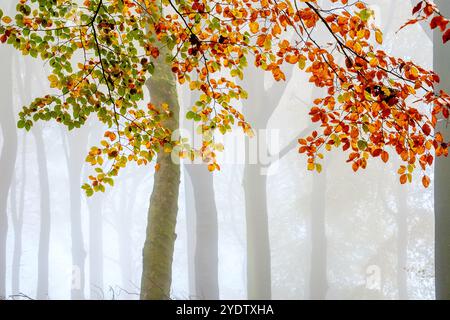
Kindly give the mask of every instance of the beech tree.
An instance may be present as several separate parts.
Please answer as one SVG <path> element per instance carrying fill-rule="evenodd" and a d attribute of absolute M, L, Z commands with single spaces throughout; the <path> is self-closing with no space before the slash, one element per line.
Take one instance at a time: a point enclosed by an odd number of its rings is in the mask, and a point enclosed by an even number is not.
<path fill-rule="evenodd" d="M 425 170 L 433 164 L 435 156 L 448 155 L 448 145 L 442 134 L 435 130 L 439 116 L 448 119 L 450 98 L 445 92 L 434 90 L 440 76 L 412 62 L 392 56 L 380 49 L 383 39 L 382 33 L 373 22 L 373 12 L 363 1 L 329 0 L 326 6 L 319 6 L 315 0 L 227 0 L 221 1 L 187 0 L 86 0 L 82 2 L 67 0 L 19 0 L 13 18 L 0 11 L 0 41 L 11 45 L 23 54 L 47 61 L 52 70 L 48 79 L 54 91 L 36 99 L 19 113 L 18 127 L 29 130 L 36 121 L 56 120 L 71 130 L 85 125 L 88 118 L 94 115 L 105 125 L 104 139 L 90 149 L 86 159 L 96 170 L 83 187 L 88 196 L 113 184 L 114 177 L 131 162 L 144 165 L 156 160 L 155 182 L 150 204 L 147 237 L 145 244 L 141 296 L 144 300 L 170 298 L 171 269 L 175 231 L 180 173 L 179 158 L 198 159 L 208 164 L 209 171 L 221 170 L 215 154 L 223 148 L 214 141 L 214 134 L 224 134 L 239 126 L 246 135 L 253 135 L 252 126 L 235 105 L 247 96 L 246 90 L 237 82 L 245 77 L 248 57 L 252 54 L 255 66 L 262 72 L 269 72 L 277 82 L 287 79 L 283 69 L 289 63 L 308 73 L 310 82 L 320 88 L 325 88 L 326 95 L 315 99 L 310 111 L 311 121 L 319 123 L 319 128 L 307 137 L 299 139 L 299 153 L 307 155 L 307 169 L 320 172 L 324 149 L 338 148 L 345 152 L 354 171 L 366 168 L 370 159 L 379 158 L 386 162 L 395 154 L 403 163 L 398 170 L 400 183 L 412 182 L 414 169 L 422 170 L 422 184 L 427 187 L 431 184 Z M 176 134 L 179 127 L 179 108 L 176 91 L 176 85 L 188 85 L 191 90 L 199 92 L 199 98 L 185 116 L 195 122 L 203 136 L 201 146 L 195 146 Z M 413 14 L 431 16 L 438 10 L 426 0 Z M 319 25 L 328 33 L 327 41 L 318 41 L 317 32 Z M 149 88 L 150 101 L 144 101 L 144 85 Z M 432 20 L 444 30 L 446 22 Z M 444 42 L 448 40 L 448 32 L 444 31 Z"/>

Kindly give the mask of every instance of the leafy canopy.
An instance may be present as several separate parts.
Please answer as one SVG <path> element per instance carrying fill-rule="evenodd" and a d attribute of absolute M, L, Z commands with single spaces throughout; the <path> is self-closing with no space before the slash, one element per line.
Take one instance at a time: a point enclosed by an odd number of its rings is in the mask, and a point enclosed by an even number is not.
<path fill-rule="evenodd" d="M 348 160 L 355 171 L 366 166 L 369 158 L 378 157 L 387 163 L 390 149 L 394 149 L 404 163 L 399 169 L 401 183 L 412 181 L 412 173 L 417 166 L 424 171 L 433 164 L 434 154 L 448 156 L 448 148 L 443 136 L 433 131 L 440 116 L 448 119 L 450 97 L 444 92 L 434 93 L 434 84 L 440 80 L 437 75 L 412 62 L 391 56 L 381 50 L 384 35 L 373 23 L 373 12 L 363 1 L 329 0 L 323 8 L 314 0 L 86 0 L 19 0 L 13 19 L 0 11 L 0 41 L 11 45 L 24 54 L 47 61 L 53 70 L 48 80 L 56 92 L 36 99 L 21 111 L 18 126 L 29 130 L 35 121 L 53 119 L 67 126 L 69 130 L 83 125 L 92 113 L 106 126 L 105 137 L 97 147 L 92 147 L 86 159 L 98 172 L 83 187 L 89 195 L 113 183 L 113 177 L 131 161 L 146 165 L 161 149 L 167 152 L 175 151 L 181 157 L 200 157 L 209 163 L 210 170 L 220 169 L 215 159 L 215 151 L 222 148 L 209 137 L 217 130 L 224 134 L 237 125 L 247 134 L 252 135 L 251 126 L 236 108 L 238 101 L 248 95 L 238 82 L 245 77 L 245 69 L 250 59 L 261 71 L 270 72 L 276 81 L 286 80 L 282 67 L 292 63 L 308 74 L 310 83 L 326 89 L 327 95 L 315 99 L 310 111 L 311 120 L 320 124 L 319 129 L 306 138 L 299 139 L 299 152 L 308 156 L 308 169 L 321 171 L 322 149 L 340 148 L 348 153 Z M 172 116 L 169 106 L 149 103 L 142 107 L 144 86 L 162 57 L 169 65 L 178 82 L 200 92 L 200 97 L 185 116 L 198 123 L 199 131 L 206 133 L 201 148 L 195 149 L 184 140 L 171 138 L 173 132 L 164 126 L 164 120 Z M 324 41 L 318 35 L 322 29 L 329 37 Z M 424 174 L 422 181 L 426 187 L 431 180 Z M 421 14 L 424 9 L 420 6 L 413 14 Z M 444 30 L 443 22 L 434 22 Z"/>

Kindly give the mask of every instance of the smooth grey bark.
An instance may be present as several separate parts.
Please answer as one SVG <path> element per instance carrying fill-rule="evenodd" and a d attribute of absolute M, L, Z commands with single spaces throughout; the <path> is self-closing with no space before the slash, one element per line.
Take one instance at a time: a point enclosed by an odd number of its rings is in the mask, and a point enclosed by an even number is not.
<path fill-rule="evenodd" d="M 40 123 L 35 123 L 32 129 L 32 133 L 35 141 L 39 181 L 40 216 L 39 227 L 38 260 L 37 287 L 36 296 L 38 300 L 46 299 L 50 296 L 48 290 L 49 284 L 49 252 L 50 242 L 51 220 L 50 197 L 49 178 L 47 164 L 47 159 L 42 127 Z M 31 97 L 33 70 L 28 62 L 24 62 L 25 72 L 23 81 L 19 81 L 20 92 L 23 92 L 25 99 L 25 103 L 31 102 Z"/>
<path fill-rule="evenodd" d="M 103 287 L 103 231 L 102 218 L 103 198 L 103 194 L 97 194 L 87 200 L 89 215 L 89 283 L 90 299 L 98 299 L 102 297 Z"/>
<path fill-rule="evenodd" d="M 311 203 L 310 229 L 311 235 L 311 253 L 310 270 L 309 289 L 310 299 L 317 300 L 325 300 L 328 288 L 327 273 L 327 253 L 326 222 L 326 168 L 324 168 L 322 172 L 318 174 L 314 174 L 313 181 Z"/>
<path fill-rule="evenodd" d="M 87 143 L 87 132 L 80 130 L 75 133 L 71 132 L 68 135 L 68 156 L 67 161 L 69 177 L 70 207 L 70 221 L 72 264 L 72 276 L 71 297 L 74 301 L 84 299 L 85 295 L 84 291 L 85 287 L 85 267 L 86 253 L 84 245 L 84 240 L 81 222 L 81 177 L 82 167 L 86 153 Z"/>
<path fill-rule="evenodd" d="M 49 296 L 48 288 L 49 284 L 49 254 L 50 236 L 51 224 L 50 201 L 49 179 L 48 175 L 47 160 L 44 141 L 42 135 L 42 130 L 39 124 L 36 124 L 32 130 L 35 139 L 36 147 L 38 171 L 39 175 L 40 211 L 40 224 L 39 233 L 38 258 L 37 299 L 47 299 Z"/>
<path fill-rule="evenodd" d="M 188 267 L 191 296 L 196 299 L 216 300 L 220 298 L 219 289 L 218 264 L 219 260 L 218 245 L 218 213 L 215 199 L 214 184 L 214 175 L 208 171 L 206 163 L 185 164 L 184 168 L 189 178 L 185 180 L 186 191 L 191 192 L 186 197 L 187 226 L 188 248 Z M 186 96 L 192 106 L 198 98 L 198 94 L 189 90 Z M 194 126 L 190 123 L 192 132 L 194 132 Z"/>
<path fill-rule="evenodd" d="M 195 286 L 196 282 L 195 263 L 195 250 L 196 234 L 195 218 L 196 212 L 195 203 L 190 199 L 194 199 L 193 188 L 190 179 L 185 179 L 184 182 L 185 187 L 186 223 L 186 227 L 187 241 L 186 245 L 187 255 L 187 263 L 188 285 L 189 299 L 198 299 Z"/>
<path fill-rule="evenodd" d="M 250 163 L 253 155 L 251 155 L 250 140 L 246 138 L 245 164 L 243 178 L 243 184 L 245 200 L 246 224 L 247 250 L 247 299 L 271 299 L 271 258 L 268 223 L 267 198 L 266 189 L 267 181 L 266 177 L 263 173 L 263 167 L 259 160 L 254 163 Z M 245 82 L 245 88 L 249 93 L 249 97 L 244 106 L 243 112 L 248 122 L 251 123 L 253 129 L 257 134 L 260 129 L 266 128 L 271 112 L 263 112 L 264 108 L 276 109 L 274 105 L 267 106 L 268 103 L 264 88 L 264 76 L 252 77 L 250 73 L 248 78 L 253 80 Z M 254 66 L 248 68 L 255 73 Z"/>
<path fill-rule="evenodd" d="M 396 213 L 397 227 L 397 276 L 398 300 L 404 300 L 408 299 L 407 280 L 407 260 L 408 238 L 408 233 L 407 214 L 409 210 L 407 202 L 407 196 L 405 188 L 406 187 L 399 184 L 397 187 L 397 191 L 398 209 Z"/>
<path fill-rule="evenodd" d="M 153 189 L 150 201 L 146 234 L 146 238 L 143 251 L 143 269 L 141 283 L 141 300 L 161 300 L 170 299 L 170 291 L 172 276 L 172 267 L 174 247 L 176 236 L 175 232 L 178 209 L 178 200 L 180 180 L 180 164 L 172 160 L 171 154 L 161 150 L 157 156 L 157 163 L 160 169 L 155 173 Z M 178 98 L 176 81 L 172 72 L 170 64 L 165 61 L 166 57 L 169 53 L 166 47 L 160 45 L 160 56 L 154 60 L 154 72 L 147 82 L 152 102 L 156 106 L 160 106 L 164 103 L 168 104 L 171 116 L 162 124 L 173 132 L 179 128 L 179 115 L 180 109 Z"/>
<path fill-rule="evenodd" d="M 130 212 L 132 212 L 127 209 L 120 213 L 119 236 L 120 243 L 119 244 L 119 258 L 121 269 L 121 278 L 122 284 L 125 288 L 128 286 L 131 279 L 132 267 L 132 258 L 130 249 L 131 241 L 131 237 L 130 228 L 131 226 L 130 221 L 131 217 L 127 217 Z"/>
<path fill-rule="evenodd" d="M 99 299 L 103 297 L 103 289 L 104 285 L 103 272 L 104 268 L 103 245 L 103 207 L 105 196 L 103 193 L 98 193 L 87 199 L 87 204 L 89 215 L 89 245 L 88 249 L 89 265 L 88 264 L 89 272 L 89 285 L 90 299 Z M 101 124 L 91 124 L 89 132 L 89 145 L 93 144 L 97 137 L 101 134 L 102 128 Z"/>
<path fill-rule="evenodd" d="M 191 180 L 195 206 L 195 225 L 196 229 L 195 254 L 195 296 L 200 299 L 215 300 L 219 300 L 218 265 L 218 232 L 217 209 L 215 199 L 213 179 L 213 174 L 209 172 L 206 164 L 191 164 L 185 166 Z"/>
<path fill-rule="evenodd" d="M 14 185 L 11 191 L 11 205 L 12 221 L 14 233 L 14 242 L 12 263 L 11 267 L 12 271 L 11 284 L 11 289 L 12 295 L 17 295 L 20 291 L 20 266 L 22 250 L 22 239 L 23 217 L 23 199 L 25 180 L 25 174 L 22 179 L 23 185 L 22 183 L 19 199 L 19 206 L 17 206 L 17 181 L 14 177 Z"/>
<path fill-rule="evenodd" d="M 17 200 L 17 176 L 14 177 L 15 184 L 11 194 L 11 201 L 12 221 L 14 233 L 14 242 L 12 264 L 11 268 L 12 272 L 11 287 L 12 291 L 12 295 L 16 295 L 20 293 L 20 279 L 22 247 L 22 238 L 23 218 L 24 210 L 25 188 L 27 179 L 26 172 L 26 164 L 27 160 L 26 153 L 26 135 L 23 135 L 22 142 L 22 151 L 21 173 L 22 171 L 20 193 Z"/>
<path fill-rule="evenodd" d="M 121 204 L 120 211 L 118 214 L 118 234 L 119 256 L 121 271 L 121 276 L 122 286 L 127 289 L 132 282 L 132 276 L 133 270 L 132 266 L 133 258 L 130 248 L 132 244 L 132 232 L 133 210 L 137 195 L 136 189 L 140 188 L 142 178 L 136 177 L 131 180 L 126 182 L 126 190 L 131 190 L 127 194 L 126 199 L 123 200 Z"/>
<path fill-rule="evenodd" d="M 268 226 L 266 187 L 267 179 L 265 175 L 260 174 L 261 166 L 255 165 L 246 165 L 244 172 L 244 189 L 246 201 L 245 207 L 246 211 L 247 252 L 247 289 L 248 299 L 253 299 L 260 300 L 271 299 L 271 257 Z"/>
<path fill-rule="evenodd" d="M 441 300 L 450 300 L 450 190 L 449 186 L 450 178 L 450 161 L 449 157 L 438 157 L 435 162 L 434 185 L 435 215 L 435 288 L 436 299 Z M 434 33 L 434 48 L 433 52 L 434 64 L 434 70 L 440 75 L 441 81 L 437 89 L 442 89 L 450 93 L 450 66 L 449 62 L 450 52 L 450 43 L 443 44 L 441 32 L 438 27 Z M 437 126 L 437 131 L 439 131 L 448 139 L 450 136 L 450 127 L 447 120 L 439 119 Z M 444 0 L 436 0 L 435 2 L 444 16 L 450 17 L 450 1 Z"/>
<path fill-rule="evenodd" d="M 7 206 L 11 183 L 13 178 L 14 171 L 17 153 L 17 143 L 16 120 L 14 116 L 12 94 L 12 55 L 11 50 L 1 46 L 0 51 L 2 58 L 0 62 L 0 68 L 3 72 L 2 76 L 5 80 L 3 84 L 0 88 L 0 100 L 1 104 L 0 111 L 0 125 L 3 141 L 3 145 L 0 156 L 0 170 L 1 174 L 0 193 L 0 299 L 6 298 L 6 280 L 5 276 L 6 270 L 6 246 L 8 227 Z"/>
<path fill-rule="evenodd" d="M 250 140 L 246 138 L 245 164 L 244 168 L 243 185 L 245 199 L 247 246 L 247 299 L 271 299 L 271 258 L 268 223 L 267 196 L 267 179 L 266 172 L 270 163 L 263 163 L 258 156 L 255 162 L 254 148 L 250 148 Z M 243 85 L 249 94 L 248 100 L 244 102 L 243 112 L 246 119 L 252 126 L 252 128 L 257 135 L 257 139 L 262 138 L 257 134 L 260 130 L 265 129 L 285 90 L 287 83 L 276 83 L 266 91 L 264 87 L 264 76 L 259 73 L 255 66 L 249 66 L 247 79 Z M 268 153 L 266 144 L 258 142 L 257 154 Z M 286 79 L 290 79 L 293 69 L 289 68 L 286 72 Z"/>

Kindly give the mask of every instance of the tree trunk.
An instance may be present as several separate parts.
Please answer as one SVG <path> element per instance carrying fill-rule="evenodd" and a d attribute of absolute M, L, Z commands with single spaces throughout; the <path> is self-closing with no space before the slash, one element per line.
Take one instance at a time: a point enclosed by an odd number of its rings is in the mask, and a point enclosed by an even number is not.
<path fill-rule="evenodd" d="M 180 165 L 172 160 L 170 153 L 160 151 L 157 156 L 157 162 L 160 168 L 155 174 L 152 194 L 150 200 L 146 238 L 143 251 L 143 272 L 141 282 L 141 299 L 145 300 L 152 299 L 159 300 L 170 299 L 170 290 L 172 275 L 172 266 L 174 247 L 176 236 L 175 231 L 178 208 L 178 199 L 180 180 Z M 164 46 L 160 46 L 160 56 L 154 60 L 154 72 L 147 83 L 152 103 L 158 107 L 163 103 L 168 103 L 172 117 L 164 121 L 164 126 L 173 131 L 179 129 L 179 113 L 180 109 L 178 99 L 176 82 L 170 66 L 165 60 L 168 53 Z"/>
<path fill-rule="evenodd" d="M 218 215 L 215 198 L 214 185 L 214 175 L 208 171 L 206 164 L 199 164 L 185 164 L 184 168 L 190 179 L 185 179 L 186 191 L 191 191 L 185 195 L 186 199 L 188 251 L 188 258 L 189 286 L 191 294 L 195 299 L 218 300 L 220 296 L 219 294 L 218 263 L 219 259 L 218 246 Z M 190 106 L 194 105 L 200 96 L 187 87 L 186 100 L 190 102 Z M 189 121 L 190 131 L 194 134 L 195 130 L 195 126 Z"/>
<path fill-rule="evenodd" d="M 443 300 L 450 300 L 450 190 L 449 186 L 450 176 L 450 159 L 447 157 L 440 157 L 436 159 L 434 179 L 435 218 L 435 277 L 436 299 Z M 450 44 L 442 44 L 442 33 L 438 29 L 434 34 L 434 70 L 441 76 L 441 83 L 438 89 L 443 89 L 450 93 L 450 71 L 449 66 Z M 441 13 L 446 17 L 450 16 L 450 2 L 447 0 L 437 0 L 436 3 L 440 9 Z M 447 120 L 439 120 L 437 127 L 438 131 L 442 132 L 447 139 L 450 137 L 450 127 Z"/>
<path fill-rule="evenodd" d="M 186 221 L 186 227 L 187 241 L 186 245 L 187 255 L 187 263 L 188 283 L 189 299 L 198 299 L 201 298 L 197 296 L 196 283 L 195 257 L 196 229 L 195 223 L 196 213 L 195 203 L 191 200 L 195 198 L 194 197 L 193 187 L 189 178 L 184 180 L 185 190 Z"/>
<path fill-rule="evenodd" d="M 194 164 L 186 166 L 187 170 L 191 179 L 195 205 L 196 234 L 195 249 L 195 296 L 200 299 L 215 300 L 219 300 L 218 267 L 218 233 L 217 210 L 215 200 L 213 180 L 213 174 L 209 172 L 205 164 Z"/>
<path fill-rule="evenodd" d="M 249 164 L 248 155 L 244 171 L 244 185 L 246 217 L 247 245 L 247 291 L 248 299 L 265 300 L 271 299 L 271 261 L 269 237 L 266 192 L 266 175 L 262 174 L 263 167 L 258 164 Z"/>
<path fill-rule="evenodd" d="M 243 86 L 249 93 L 249 99 L 245 103 L 243 110 L 245 117 L 252 127 L 256 134 L 255 138 L 246 140 L 246 157 L 243 184 L 246 206 L 247 252 L 247 295 L 249 299 L 271 299 L 271 257 L 269 235 L 266 183 L 267 179 L 266 175 L 271 163 L 272 159 L 260 158 L 268 155 L 268 146 L 263 139 L 269 120 L 277 107 L 293 74 L 293 65 L 284 69 L 287 81 L 280 83 L 275 82 L 269 89 L 265 89 L 264 77 L 255 66 L 251 65 L 247 70 L 248 74 Z M 257 144 L 257 148 L 250 148 L 250 143 Z"/>
<path fill-rule="evenodd" d="M 22 250 L 22 242 L 23 214 L 23 210 L 17 207 L 17 198 L 12 196 L 11 205 L 11 210 L 14 215 L 13 219 L 14 240 L 13 255 L 11 269 L 11 291 L 12 295 L 16 295 L 20 293 L 20 269 Z M 18 200 L 23 202 L 23 198 L 21 197 L 22 200 Z"/>
<path fill-rule="evenodd" d="M 267 128 L 267 123 L 271 114 L 276 106 L 271 104 L 275 104 L 274 100 L 267 94 L 264 88 L 264 77 L 256 75 L 256 67 L 250 67 L 249 77 L 244 86 L 249 93 L 249 98 L 244 107 L 244 115 L 251 125 L 256 134 L 254 138 L 246 138 L 246 145 L 243 184 L 245 199 L 247 242 L 247 295 L 248 299 L 271 299 L 271 258 L 269 238 L 268 220 L 267 199 L 266 187 L 267 179 L 264 168 L 258 155 L 262 152 L 266 152 L 266 145 L 259 144 L 259 130 Z M 249 147 L 255 145 L 257 143 L 257 148 Z M 267 112 L 262 112 L 262 107 Z"/>
<path fill-rule="evenodd" d="M 86 200 L 87 201 L 89 212 L 89 271 L 90 299 L 98 299 L 102 297 L 103 287 L 103 237 L 102 214 L 103 194 L 98 194 L 93 197 Z"/>
<path fill-rule="evenodd" d="M 40 208 L 40 224 L 39 237 L 38 262 L 37 299 L 47 299 L 49 295 L 48 288 L 49 278 L 48 280 L 49 272 L 49 255 L 50 233 L 51 226 L 50 205 L 49 176 L 48 178 L 47 161 L 45 147 L 42 135 L 42 130 L 37 123 L 32 131 L 35 139 L 37 154 L 37 160 L 39 176 Z"/>
<path fill-rule="evenodd" d="M 27 161 L 26 154 L 26 136 L 24 133 L 22 141 L 22 159 L 21 168 L 22 172 L 21 179 L 21 185 L 19 199 L 17 199 L 17 176 L 14 177 L 15 186 L 11 195 L 11 202 L 12 218 L 14 234 L 14 243 L 12 265 L 12 279 L 11 283 L 12 287 L 12 295 L 16 295 L 20 293 L 20 269 L 22 250 L 22 235 L 23 223 L 24 201 L 26 181 L 26 165 Z"/>
<path fill-rule="evenodd" d="M 407 198 L 407 191 L 406 187 L 399 184 L 397 187 L 398 190 L 397 195 L 398 206 L 397 215 L 397 276 L 398 298 L 400 300 L 404 300 L 408 299 L 407 286 L 407 260 L 408 238 L 408 234 L 407 215 L 408 211 Z"/>
<path fill-rule="evenodd" d="M 136 200 L 137 194 L 136 190 L 141 187 L 141 181 L 138 179 L 132 179 L 130 182 L 126 181 L 125 189 L 131 191 L 127 193 L 126 200 L 123 201 L 118 216 L 118 236 L 119 254 L 119 258 L 121 269 L 121 279 L 123 288 L 128 289 L 132 283 L 133 275 L 133 256 L 130 247 L 132 244 L 132 239 L 131 235 L 133 223 L 133 211 Z"/>
<path fill-rule="evenodd" d="M 6 272 L 6 246 L 8 226 L 7 209 L 7 202 L 14 171 L 17 151 L 17 144 L 16 121 L 13 110 L 12 89 L 12 56 L 11 51 L 1 46 L 0 51 L 1 58 L 0 66 L 3 71 L 2 77 L 6 80 L 0 88 L 0 100 L 1 104 L 0 111 L 0 124 L 3 141 L 3 145 L 0 156 L 0 171 L 1 175 L 0 192 L 0 299 L 6 298 L 5 274 Z"/>
<path fill-rule="evenodd" d="M 326 213 L 326 168 L 324 171 L 318 174 L 314 174 L 313 179 L 311 202 L 311 223 L 310 227 L 311 233 L 311 253 L 309 291 L 310 289 L 310 299 L 317 300 L 325 300 L 328 288 L 327 275 L 327 250 L 326 227 L 325 219 Z M 318 199 L 315 195 L 319 195 Z"/>
<path fill-rule="evenodd" d="M 70 211 L 71 240 L 72 248 L 72 277 L 71 298 L 74 300 L 79 300 L 84 299 L 85 277 L 85 265 L 86 253 L 84 247 L 81 218 L 81 175 L 83 159 L 87 143 L 87 134 L 84 132 L 77 132 L 77 134 L 72 133 L 68 133 L 69 147 L 68 168 L 69 172 Z"/>

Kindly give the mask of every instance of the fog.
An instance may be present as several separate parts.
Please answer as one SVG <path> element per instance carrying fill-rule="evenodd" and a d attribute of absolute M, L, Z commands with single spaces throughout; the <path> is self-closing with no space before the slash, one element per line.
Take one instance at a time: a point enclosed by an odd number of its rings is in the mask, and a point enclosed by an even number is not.
<path fill-rule="evenodd" d="M 326 153 L 322 173 L 307 171 L 306 157 L 298 153 L 297 139 L 308 135 L 313 129 L 308 113 L 313 101 L 322 93 L 308 82 L 307 76 L 300 70 L 287 70 L 287 82 L 275 83 L 269 74 L 265 76 L 249 67 L 243 84 L 248 89 L 249 98 L 238 105 L 258 133 L 249 144 L 239 129 L 224 137 L 218 133 L 217 139 L 224 144 L 224 151 L 218 156 L 221 170 L 210 173 L 204 165 L 182 163 L 171 299 L 219 298 L 224 299 L 434 299 L 434 216 L 433 187 L 424 189 L 418 172 L 411 184 L 400 185 L 397 172 L 399 162 L 395 155 L 386 165 L 379 158 L 370 161 L 367 169 L 354 173 L 344 154 L 337 151 Z M 117 178 L 113 187 L 88 199 L 81 187 L 93 170 L 85 161 L 88 150 L 102 138 L 105 129 L 93 116 L 84 127 L 70 131 L 54 121 L 38 122 L 30 132 L 17 128 L 18 112 L 35 98 L 51 92 L 48 83 L 49 67 L 40 60 L 22 56 L 9 46 L 0 45 L 0 153 L 0 212 L 7 217 L 8 228 L 0 227 L 1 237 L 6 236 L 5 269 L 0 271 L 5 280 L 5 297 L 11 299 L 139 299 L 142 268 L 142 250 L 145 238 L 149 200 L 153 185 L 154 163 L 141 167 L 130 165 Z M 428 68 L 433 67 L 433 44 L 431 35 L 419 24 L 396 32 L 411 14 L 411 2 L 403 0 L 370 0 L 384 35 L 383 50 Z M 192 123 L 183 116 L 196 98 L 187 87 L 178 89 L 185 135 L 193 135 Z"/>

